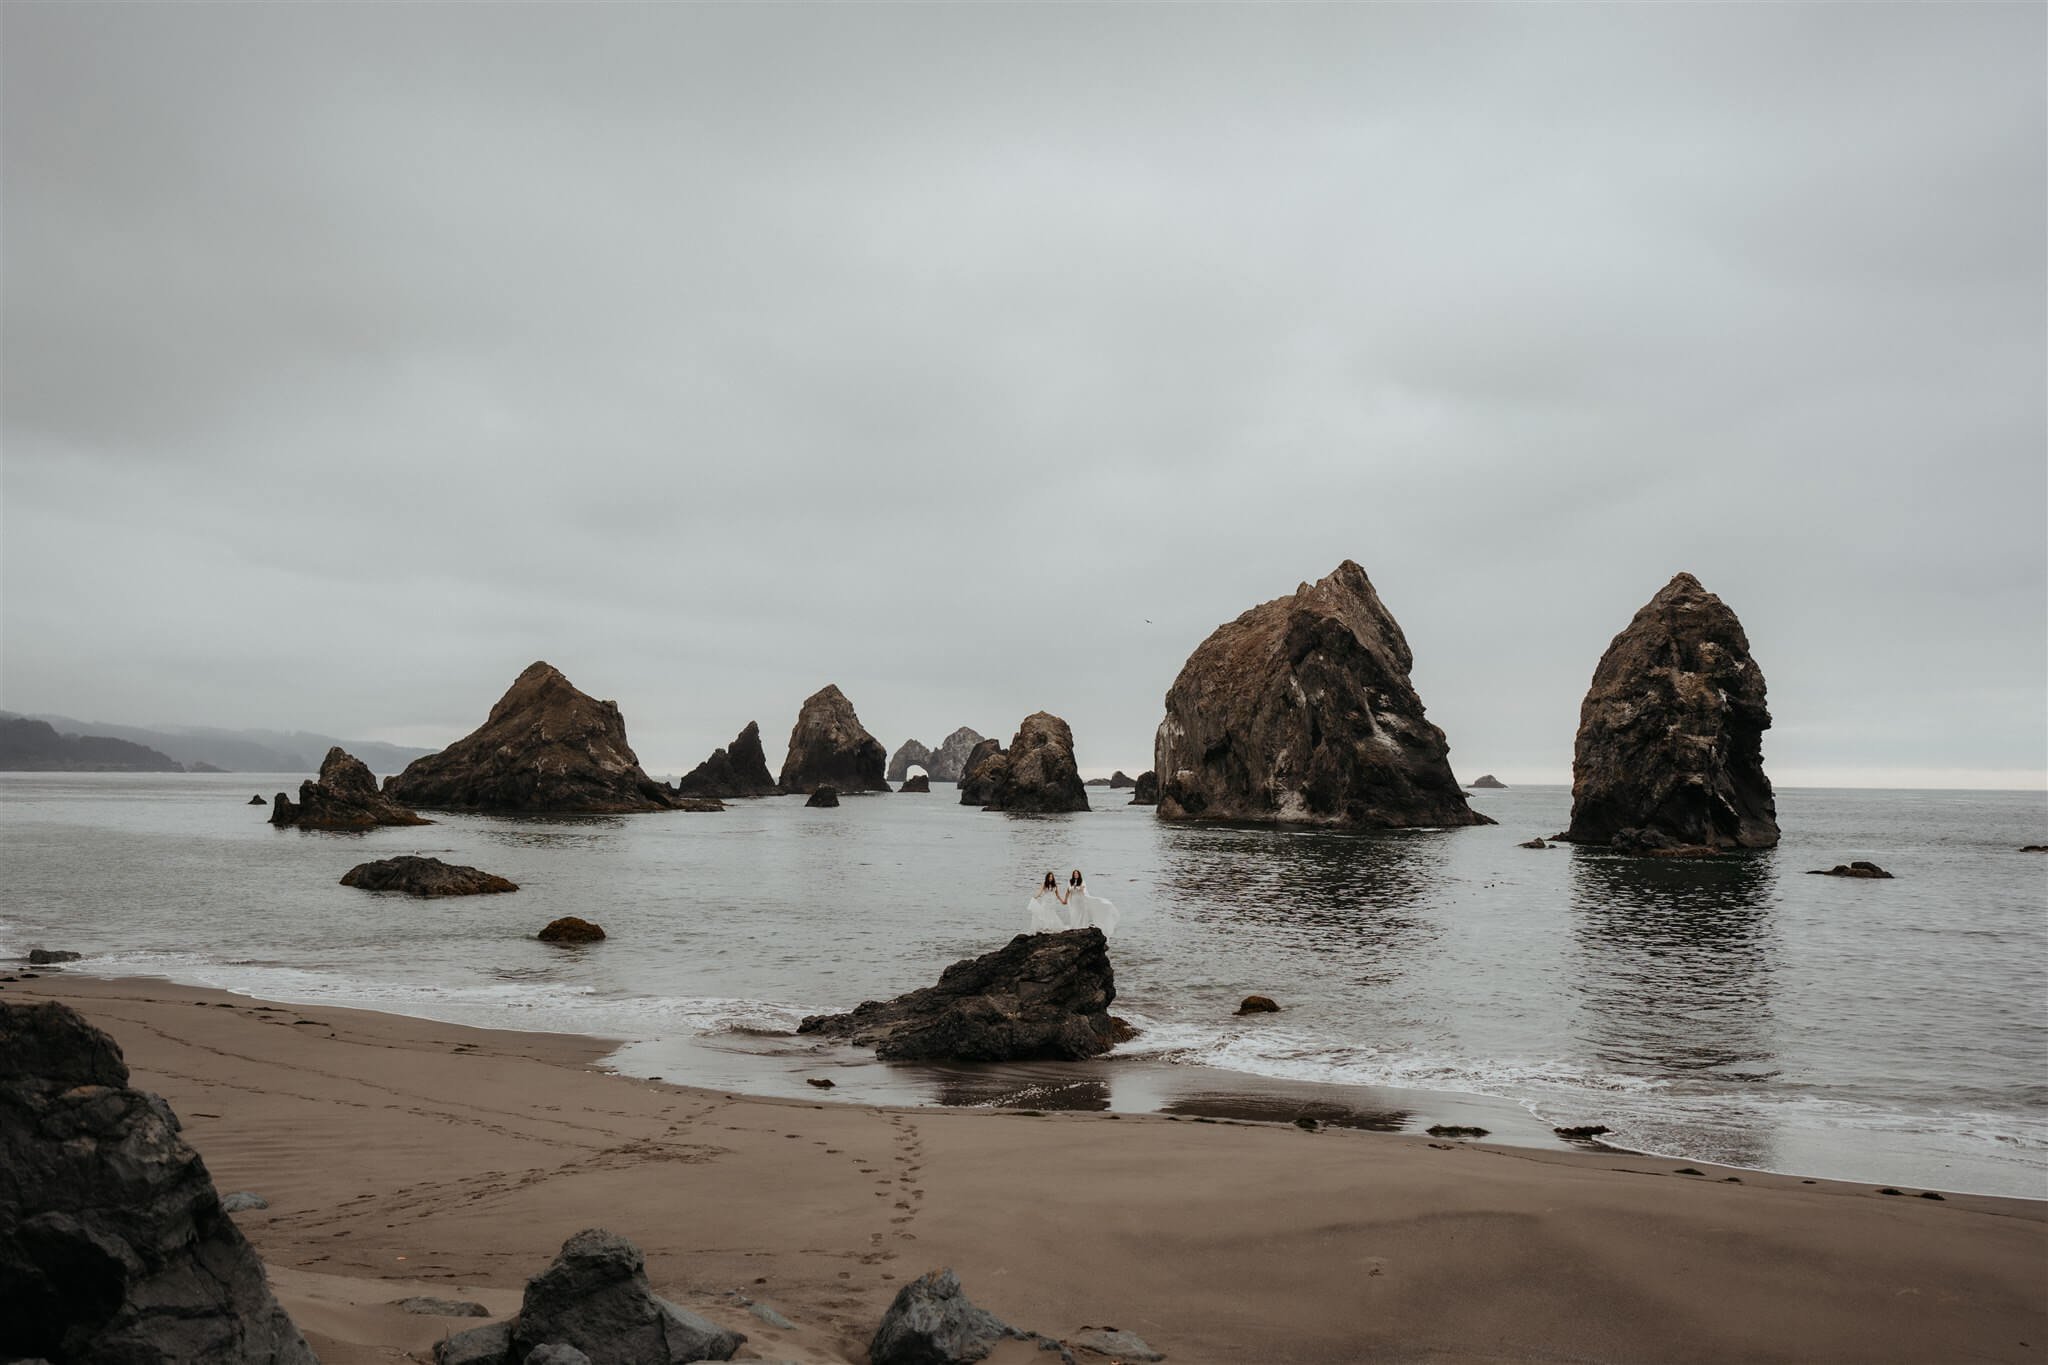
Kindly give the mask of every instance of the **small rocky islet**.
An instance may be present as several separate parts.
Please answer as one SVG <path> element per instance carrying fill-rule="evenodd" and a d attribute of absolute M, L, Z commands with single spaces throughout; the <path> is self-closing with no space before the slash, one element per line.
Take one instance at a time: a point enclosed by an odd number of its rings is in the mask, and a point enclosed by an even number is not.
<path fill-rule="evenodd" d="M 377 780 L 367 766 L 338 746 L 329 749 L 317 778 L 302 782 L 297 803 L 281 792 L 276 795 L 269 822 L 274 826 L 318 830 L 358 832 L 381 826 L 418 826 L 432 823 L 378 789 Z"/>

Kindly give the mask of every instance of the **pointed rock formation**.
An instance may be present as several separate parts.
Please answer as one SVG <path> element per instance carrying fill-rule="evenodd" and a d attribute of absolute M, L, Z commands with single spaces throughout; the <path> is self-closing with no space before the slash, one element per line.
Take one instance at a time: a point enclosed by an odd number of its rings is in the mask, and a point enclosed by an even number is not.
<path fill-rule="evenodd" d="M 543 661 L 529 665 L 492 709 L 484 726 L 438 753 L 419 758 L 385 784 L 385 795 L 412 805 L 439 809 L 518 813 L 625 813 L 670 809 L 674 804 L 666 788 L 646 775 L 628 743 L 622 717 L 615 702 L 595 700 L 574 687 L 562 673 Z"/>
<path fill-rule="evenodd" d="M 0 1004 L 0 1305 L 0 1359 L 121 1362 L 125 1365 L 179 1365 L 183 1362 L 230 1361 L 254 1365 L 317 1365 L 312 1352 L 271 1293 L 261 1261 L 224 1209 L 203 1161 L 181 1137 L 179 1121 L 162 1098 L 129 1087 L 130 1076 L 115 1042 L 62 1003 Z"/>
<path fill-rule="evenodd" d="M 997 740 L 984 738 L 976 744 L 965 761 L 958 782 L 961 805 L 984 806 L 990 804 L 1007 770 L 1007 755 Z"/>
<path fill-rule="evenodd" d="M 1602 656 L 1583 704 L 1575 748 L 1572 818 L 1563 840 L 1644 850 L 1688 846 L 1728 849 L 1772 847 L 1780 841 L 1772 787 L 1762 768 L 1761 736 L 1771 724 L 1763 675 L 1750 654 L 1746 636 L 1734 612 L 1688 573 L 1679 573 L 1643 607 Z"/>
<path fill-rule="evenodd" d="M 913 738 L 903 743 L 889 761 L 886 773 L 887 780 L 894 783 L 901 783 L 907 779 L 911 765 L 923 766 L 929 776 L 932 750 Z"/>
<path fill-rule="evenodd" d="M 779 780 L 780 789 L 787 793 L 810 793 L 823 783 L 835 786 L 839 793 L 891 791 L 885 776 L 887 755 L 882 745 L 862 727 L 851 703 L 835 685 L 828 685 L 805 701 L 792 731 L 788 752 Z"/>
<path fill-rule="evenodd" d="M 953 732 L 932 752 L 926 765 L 928 774 L 933 781 L 957 783 L 961 780 L 968 757 L 985 738 L 969 727 L 961 727 Z"/>
<path fill-rule="evenodd" d="M 715 750 L 710 757 L 676 783 L 673 790 L 677 795 L 700 798 L 748 798 L 775 795 L 779 790 L 774 777 L 767 768 L 758 723 L 750 721 L 728 747 Z"/>
<path fill-rule="evenodd" d="M 1024 719 L 1006 754 L 984 763 L 976 772 L 976 781 L 986 782 L 984 808 L 1015 813 L 1052 813 L 1090 810 L 1085 784 L 1078 774 L 1071 729 L 1062 718 L 1040 711 Z M 962 782 L 963 801 L 969 784 Z"/>
<path fill-rule="evenodd" d="M 329 749 L 317 779 L 302 783 L 296 805 L 279 792 L 269 821 L 274 825 L 327 830 L 360 830 L 381 826 L 425 825 L 430 822 L 379 791 L 376 779 L 367 766 L 337 746 Z"/>
<path fill-rule="evenodd" d="M 1135 787 L 1135 780 L 1120 769 L 1113 772 L 1105 784 L 1114 789 L 1127 789 Z"/>
<path fill-rule="evenodd" d="M 1170 690 L 1155 747 L 1160 817 L 1310 824 L 1356 828 L 1488 825 L 1493 821 L 1471 810 L 1449 767 L 1445 735 L 1429 721 L 1409 678 L 1413 660 L 1406 639 L 1360 566 L 1347 559 L 1330 576 L 1252 609 L 1216 630 L 1191 656 Z"/>

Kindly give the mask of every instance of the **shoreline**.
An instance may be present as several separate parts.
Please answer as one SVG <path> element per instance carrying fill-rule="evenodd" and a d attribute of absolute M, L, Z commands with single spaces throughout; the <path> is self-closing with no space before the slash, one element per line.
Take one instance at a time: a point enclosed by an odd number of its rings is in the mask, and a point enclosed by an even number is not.
<path fill-rule="evenodd" d="M 453 1025 L 339 1007 L 283 1005 L 150 979 L 50 973 L 0 986 L 8 999 L 63 998 L 120 1041 L 139 1087 L 166 1095 L 222 1190 L 255 1189 L 271 1208 L 237 1217 L 327 1365 L 414 1355 L 477 1320 L 419 1319 L 388 1306 L 412 1292 L 470 1298 L 501 1314 L 574 1230 L 606 1224 L 644 1247 L 656 1290 L 754 1338 L 741 1357 L 856 1362 L 895 1289 L 927 1267 L 954 1265 L 974 1300 L 1016 1325 L 1062 1336 L 1101 1322 L 1135 1330 L 1174 1361 L 1399 1359 L 1588 1360 L 2032 1359 L 2047 1336 L 2048 1204 L 2000 1196 L 1882 1197 L 1866 1185 L 1759 1174 L 1618 1151 L 1560 1151 L 1197 1115 L 897 1107 L 721 1093 L 600 1071 L 606 1040 Z M 773 1328 L 733 1294 L 769 1302 L 794 1328 Z"/>

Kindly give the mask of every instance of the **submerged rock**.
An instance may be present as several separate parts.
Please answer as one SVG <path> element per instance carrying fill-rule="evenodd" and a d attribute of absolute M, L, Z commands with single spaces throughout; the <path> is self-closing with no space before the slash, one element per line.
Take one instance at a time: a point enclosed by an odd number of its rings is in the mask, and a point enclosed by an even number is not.
<path fill-rule="evenodd" d="M 468 866 L 447 864 L 436 858 L 403 855 L 394 858 L 364 863 L 353 868 L 340 879 L 340 884 L 370 891 L 399 891 L 425 898 L 512 892 L 518 890 L 517 885 L 505 878 Z"/>
<path fill-rule="evenodd" d="M 0 1305 L 0 1358 L 152 1365 L 229 1361 L 251 1365 L 316 1365 L 313 1354 L 273 1296 L 257 1255 L 224 1211 L 204 1163 L 179 1135 L 179 1122 L 162 1098 L 130 1088 L 128 1071 L 114 1042 L 62 1003 L 0 1004 Z"/>
<path fill-rule="evenodd" d="M 890 792 L 885 773 L 887 755 L 882 745 L 861 726 L 853 706 L 836 685 L 828 685 L 805 701 L 791 735 L 788 752 L 779 779 L 780 790 L 789 793 L 809 793 L 822 784 L 831 784 L 841 792 Z"/>
<path fill-rule="evenodd" d="M 1750 654 L 1747 638 L 1733 611 L 1689 574 L 1680 572 L 1639 611 L 1601 658 L 1584 702 L 1575 746 L 1572 818 L 1564 840 L 1642 851 L 1672 847 L 1766 848 L 1779 842 L 1773 790 L 1762 768 L 1761 737 L 1771 724 L 1763 675 Z"/>
<path fill-rule="evenodd" d="M 1156 805 L 1159 801 L 1159 781 L 1156 771 L 1148 770 L 1137 777 L 1134 782 L 1131 805 Z"/>
<path fill-rule="evenodd" d="M 1470 808 L 1450 769 L 1444 734 L 1428 720 L 1410 679 L 1413 657 L 1403 634 L 1360 566 L 1348 560 L 1324 579 L 1252 609 L 1214 631 L 1194 652 L 1171 687 L 1154 748 L 1161 818 L 1297 823 L 1359 828 L 1468 826 L 1493 822 Z"/>
<path fill-rule="evenodd" d="M 909 776 L 909 769 L 912 765 L 923 767 L 929 776 L 932 757 L 932 751 L 919 741 L 912 739 L 905 741 L 889 760 L 885 776 L 888 781 L 895 783 L 904 782 Z"/>
<path fill-rule="evenodd" d="M 1873 862 L 1865 861 L 1855 861 L 1845 865 L 1839 864 L 1827 870 L 1811 870 L 1807 875 L 1820 875 L 1853 878 L 1872 879 L 1894 879 L 1893 875 Z"/>
<path fill-rule="evenodd" d="M 961 727 L 953 732 L 932 752 L 926 765 L 927 773 L 933 781 L 958 783 L 962 777 L 968 757 L 985 738 L 970 727 Z"/>
<path fill-rule="evenodd" d="M 780 789 L 767 767 L 758 724 L 750 721 L 727 747 L 715 750 L 712 755 L 676 783 L 673 790 L 677 796 L 699 798 L 749 798 L 776 795 Z"/>
<path fill-rule="evenodd" d="M 815 788 L 805 803 L 806 808 L 837 808 L 840 804 L 838 789 L 830 784 L 824 784 Z"/>
<path fill-rule="evenodd" d="M 1025 718 L 998 768 L 991 759 L 975 772 L 986 784 L 986 808 L 1010 812 L 1054 813 L 1090 810 L 1087 794 L 1076 763 L 1071 729 L 1063 719 L 1042 711 Z"/>
<path fill-rule="evenodd" d="M 990 804 L 1007 770 L 1007 756 L 999 742 L 993 739 L 985 739 L 978 742 L 965 761 L 958 783 L 961 804 L 983 806 Z"/>
<path fill-rule="evenodd" d="M 930 792 L 930 780 L 927 775 L 920 773 L 905 780 L 898 792 L 906 793 L 921 794 Z"/>
<path fill-rule="evenodd" d="M 536 938 L 541 942 L 576 944 L 604 941 L 607 933 L 599 925 L 575 916 L 565 916 L 552 921 L 536 934 Z"/>
<path fill-rule="evenodd" d="M 482 727 L 438 753 L 419 758 L 385 784 L 385 795 L 412 805 L 439 809 L 535 813 L 627 813 L 671 809 L 675 804 L 666 788 L 645 774 L 627 740 L 623 719 L 615 702 L 596 700 L 581 692 L 551 665 L 538 661 L 527 668 L 493 708 Z"/>
<path fill-rule="evenodd" d="M 302 782 L 297 803 L 289 802 L 282 793 L 278 794 L 270 821 L 273 825 L 311 829 L 357 831 L 382 826 L 412 826 L 432 823 L 380 791 L 374 774 L 360 761 L 337 746 L 329 748 L 317 778 Z"/>
<path fill-rule="evenodd" d="M 869 1365 L 963 1365 L 983 1359 L 1001 1340 L 1028 1337 L 974 1304 L 966 1297 L 955 1272 L 949 1268 L 927 1272 L 900 1289 L 879 1325 L 868 1351 Z"/>
<path fill-rule="evenodd" d="M 986 1062 L 1025 1060 L 1076 1060 L 1099 1055 L 1131 1035 L 1129 1025 L 1107 1013 L 1116 992 L 1103 932 L 1091 927 L 1051 933 L 1020 934 L 1002 949 L 946 967 L 936 986 L 916 990 L 886 1002 L 867 1001 L 849 1013 L 805 1018 L 797 1031 L 846 1038 L 858 1045 L 873 1046 L 881 1060 Z"/>

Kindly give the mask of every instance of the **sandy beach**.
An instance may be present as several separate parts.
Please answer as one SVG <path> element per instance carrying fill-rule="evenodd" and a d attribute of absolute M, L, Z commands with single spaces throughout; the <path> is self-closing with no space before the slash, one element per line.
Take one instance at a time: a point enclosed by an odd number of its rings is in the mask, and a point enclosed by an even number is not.
<path fill-rule="evenodd" d="M 427 1357 L 434 1340 L 477 1321 L 414 1316 L 390 1305 L 413 1293 L 472 1299 L 502 1314 L 572 1232 L 601 1224 L 640 1244 L 657 1291 L 751 1337 L 740 1358 L 857 1362 L 897 1286 L 930 1267 L 953 1266 L 976 1301 L 1014 1325 L 1064 1337 L 1090 1324 L 1134 1330 L 1174 1361 L 2037 1361 L 2048 1348 L 2048 1203 L 1805 1181 L 1624 1154 L 1533 1151 L 1387 1134 L 1156 1116 L 903 1109 L 739 1096 L 625 1078 L 600 1069 L 610 1044 L 595 1039 L 481 1030 L 360 1011 L 280 1005 L 164 983 L 48 974 L 4 986 L 10 996 L 64 999 L 117 1039 L 140 1086 L 168 1098 L 222 1191 L 255 1190 L 270 1206 L 237 1218 L 267 1263 L 280 1298 L 328 1365 Z M 770 1306 L 793 1326 L 772 1327 L 746 1301 Z"/>

